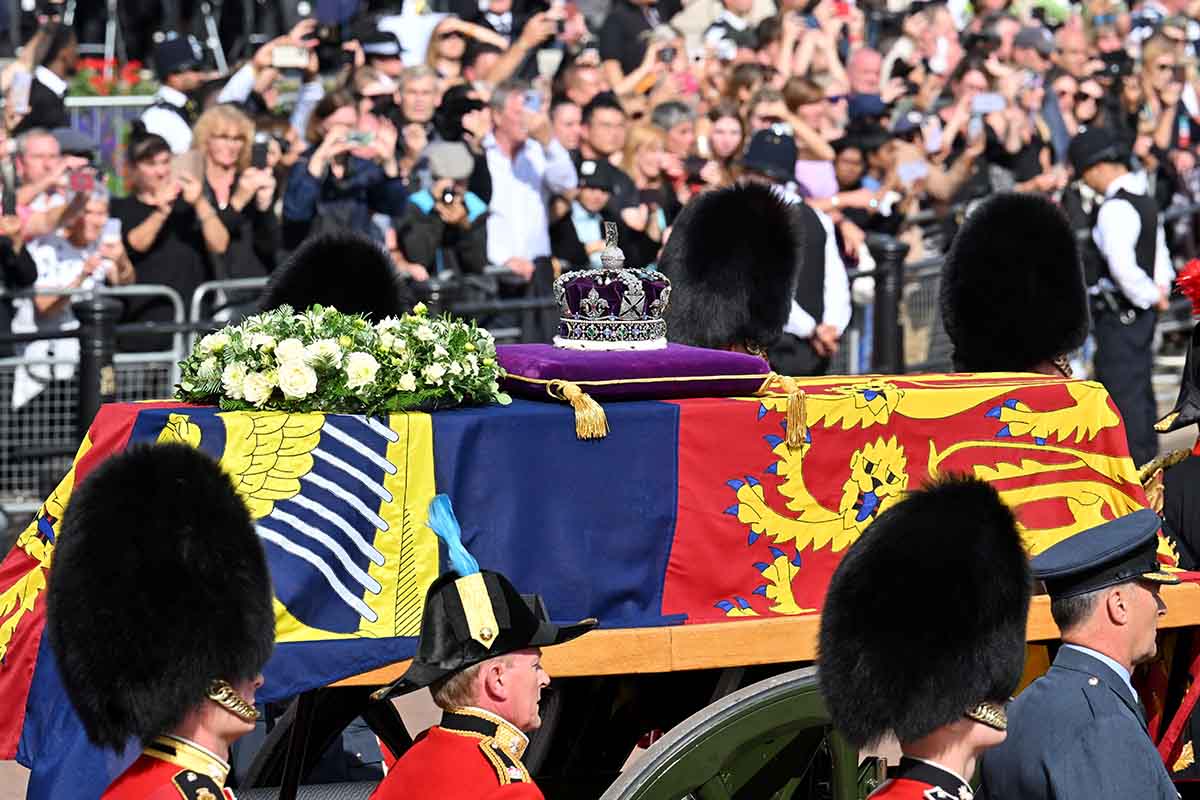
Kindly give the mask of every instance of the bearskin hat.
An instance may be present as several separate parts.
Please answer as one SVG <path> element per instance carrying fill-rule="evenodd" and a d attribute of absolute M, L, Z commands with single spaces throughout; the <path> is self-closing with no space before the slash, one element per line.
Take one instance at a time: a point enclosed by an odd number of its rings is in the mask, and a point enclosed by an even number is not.
<path fill-rule="evenodd" d="M 880 515 L 849 548 L 832 577 L 822 613 L 819 640 L 819 682 L 835 727 L 855 746 L 871 745 L 890 731 L 903 743 L 920 739 L 984 701 L 1005 702 L 1017 686 L 1024 667 L 1026 619 L 1033 580 L 1013 514 L 989 485 L 976 479 L 949 479 L 915 492 Z"/>
<path fill-rule="evenodd" d="M 346 314 L 367 313 L 375 323 L 388 316 L 400 316 L 410 311 L 416 302 L 400 278 L 391 258 L 378 243 L 363 235 L 349 230 L 336 230 L 313 235 L 302 244 L 272 277 L 263 296 L 262 307 L 266 311 L 286 304 L 300 312 L 317 303 Z"/>
<path fill-rule="evenodd" d="M 668 340 L 681 344 L 722 349 L 735 344 L 751 343 L 766 348 L 780 335 L 790 312 L 797 276 L 803 262 L 803 230 L 794 210 L 771 189 L 755 184 L 708 192 L 694 199 L 679 215 L 657 266 L 672 282 L 671 302 L 666 314 Z"/>
<path fill-rule="evenodd" d="M 954 346 L 954 369 L 971 372 L 1028 371 L 1040 363 L 1075 350 L 1083 343 L 1089 328 L 1088 305 L 1077 241 L 1064 214 L 1046 199 L 1032 194 L 1004 193 L 988 199 L 969 214 L 951 244 L 944 270 L 941 291 L 941 311 L 945 328 Z"/>
<path fill-rule="evenodd" d="M 138 445 L 105 461 L 75 489 L 63 517 L 47 591 L 48 635 L 68 695 L 94 745 L 120 750 L 132 736 L 145 740 L 172 730 L 205 699 L 210 682 L 219 678 L 234 683 L 256 677 L 271 653 L 274 641 L 273 594 L 264 554 L 247 509 L 226 473 L 205 453 L 182 444 Z"/>

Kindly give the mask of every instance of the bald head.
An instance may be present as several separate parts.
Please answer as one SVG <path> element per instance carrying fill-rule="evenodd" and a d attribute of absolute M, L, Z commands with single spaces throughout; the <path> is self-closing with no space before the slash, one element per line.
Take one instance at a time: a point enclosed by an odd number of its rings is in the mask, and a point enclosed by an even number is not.
<path fill-rule="evenodd" d="M 852 93 L 861 94 L 880 94 L 882 57 L 879 52 L 868 48 L 861 48 L 852 54 L 847 64 L 847 73 Z"/>

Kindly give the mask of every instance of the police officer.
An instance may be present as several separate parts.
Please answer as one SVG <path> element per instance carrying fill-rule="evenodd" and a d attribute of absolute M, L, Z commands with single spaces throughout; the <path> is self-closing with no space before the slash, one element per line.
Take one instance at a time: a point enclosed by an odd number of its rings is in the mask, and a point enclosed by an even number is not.
<path fill-rule="evenodd" d="M 47 589 L 47 632 L 67 694 L 92 744 L 121 754 L 132 739 L 145 746 L 141 756 L 106 789 L 101 800 L 140 800 L 163 797 L 202 800 L 233 797 L 225 787 L 230 744 L 255 728 L 254 695 L 275 640 L 272 592 L 265 556 L 248 511 L 227 474 L 207 455 L 182 443 L 134 446 L 102 463 L 76 487 L 63 518 Z"/>
<path fill-rule="evenodd" d="M 1025 631 L 1032 582 L 1027 557 L 1012 513 L 992 487 L 977 479 L 951 479 L 914 492 L 882 514 L 847 551 L 832 577 L 821 618 L 819 668 L 820 685 L 835 728 L 857 747 L 869 746 L 889 734 L 898 738 L 904 757 L 889 781 L 870 796 L 874 800 L 971 800 L 970 780 L 980 753 L 1005 739 L 1005 703 L 1021 679 L 1025 655 Z"/>
<path fill-rule="evenodd" d="M 1023 691 L 1008 708 L 1009 739 L 982 758 L 982 787 L 987 800 L 1024 800 L 1086 798 L 1093 800 L 1144 799 L 1176 800 L 1178 795 L 1147 732 L 1145 711 L 1131 682 L 1132 668 L 1156 655 L 1157 619 L 1167 611 L 1158 587 L 1180 581 L 1161 570 L 1156 555 L 1160 519 L 1153 511 L 1143 509 L 1070 537 L 1032 559 L 1033 574 L 1044 582 L 1051 599 L 1051 613 L 1062 634 L 1062 644 L 1049 671 Z"/>
<path fill-rule="evenodd" d="M 1101 259 L 1097 266 L 1097 283 L 1088 290 L 1093 296 L 1096 377 L 1110 393 L 1124 421 L 1134 463 L 1143 464 L 1154 458 L 1158 448 L 1153 426 L 1157 411 L 1151 381 L 1152 345 L 1157 310 L 1166 310 L 1173 272 L 1156 202 L 1148 193 L 1144 177 L 1130 172 L 1126 164 L 1128 155 L 1111 130 L 1091 127 L 1071 140 L 1068 153 L 1076 177 L 1105 198 L 1098 208 L 1092 236 Z"/>
<path fill-rule="evenodd" d="M 443 713 L 441 722 L 421 735 L 390 769 L 372 797 L 381 800 L 431 796 L 446 800 L 474 800 L 482 797 L 542 799 L 542 795 L 521 760 L 528 743 L 527 734 L 540 726 L 539 697 L 550 678 L 540 664 L 541 648 L 572 640 L 595 627 L 595 618 L 564 627 L 549 622 L 539 597 L 520 595 L 504 575 L 480 568 L 463 546 L 458 525 L 446 496 L 440 495 L 431 502 L 429 526 L 444 540 L 454 569 L 435 580 L 427 592 L 416 656 L 402 678 L 372 695 L 377 702 L 427 686 Z"/>
<path fill-rule="evenodd" d="M 161 86 L 154 96 L 155 103 L 143 113 L 140 120 L 148 132 L 157 134 L 167 141 L 173 153 L 180 154 L 190 149 L 192 140 L 192 126 L 199 115 L 195 102 L 188 96 L 210 78 L 210 73 L 201 69 L 204 55 L 197 40 L 191 35 L 184 36 L 171 32 L 157 45 L 154 55 L 155 70 Z"/>

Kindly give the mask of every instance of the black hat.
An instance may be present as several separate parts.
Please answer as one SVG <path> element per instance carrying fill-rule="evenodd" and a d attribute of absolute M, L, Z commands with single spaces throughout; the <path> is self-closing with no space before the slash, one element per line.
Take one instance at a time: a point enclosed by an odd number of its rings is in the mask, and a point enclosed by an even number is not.
<path fill-rule="evenodd" d="M 404 51 L 404 49 L 398 36 L 390 31 L 381 31 L 377 30 L 367 34 L 359 40 L 364 54 L 369 58 L 399 58 Z"/>
<path fill-rule="evenodd" d="M 672 283 L 671 303 L 665 315 L 668 340 L 681 344 L 722 349 L 747 344 L 766 349 L 778 338 L 789 316 L 796 283 L 804 258 L 804 234 L 796 212 L 769 187 L 751 184 L 707 192 L 692 200 L 677 217 L 658 264 L 659 269 Z"/>
<path fill-rule="evenodd" d="M 847 550 L 830 582 L 821 616 L 818 659 L 820 683 L 834 726 L 856 747 L 863 747 L 890 733 L 907 744 L 967 715 L 995 728 L 1002 724 L 1002 709 L 986 720 L 976 711 L 981 704 L 1002 705 L 1016 688 L 1024 668 L 1026 623 L 1032 583 L 1027 559 L 1014 516 L 993 487 L 977 479 L 955 477 L 916 491 L 882 513 Z"/>
<path fill-rule="evenodd" d="M 540 597 L 519 594 L 508 579 L 497 571 L 481 570 L 461 542 L 461 534 L 447 495 L 437 495 L 430 504 L 429 525 L 445 543 L 453 568 L 433 582 L 426 595 L 417 652 L 405 673 L 396 681 L 372 695 L 373 699 L 382 700 L 428 686 L 483 661 L 525 648 L 552 646 L 571 640 L 594 628 L 598 622 L 592 617 L 564 627 L 551 623 Z"/>
<path fill-rule="evenodd" d="M 1130 514 L 1107 522 L 1069 537 L 1048 548 L 1032 560 L 1033 575 L 1045 583 L 1047 593 L 1054 599 L 1067 598 L 1138 579 L 1165 584 L 1180 584 L 1180 579 L 1164 571 L 1156 556 L 1159 532 L 1163 521 L 1151 509 L 1140 509 Z"/>
<path fill-rule="evenodd" d="M 199 69 L 203 63 L 203 52 L 197 39 L 190 35 L 184 36 L 171 32 L 157 45 L 154 54 L 155 71 L 160 81 L 175 73 Z"/>
<path fill-rule="evenodd" d="M 790 129 L 783 125 L 773 125 L 754 134 L 741 163 L 744 168 L 761 173 L 780 183 L 784 183 L 795 179 L 795 165 L 798 153 L 794 137 Z"/>
<path fill-rule="evenodd" d="M 47 590 L 48 634 L 67 693 L 92 743 L 120 751 L 132 736 L 145 740 L 171 731 L 204 700 L 214 679 L 235 683 L 256 677 L 272 652 L 275 631 L 271 584 L 263 551 L 248 511 L 227 474 L 207 454 L 183 444 L 137 445 L 105 461 L 74 490 L 63 518 Z"/>
<path fill-rule="evenodd" d="M 1030 194 L 1004 193 L 989 198 L 969 213 L 951 244 L 943 274 L 940 302 L 944 326 L 954 346 L 954 369 L 969 372 L 1025 371 L 1070 352 L 1081 346 L 1089 330 L 1089 313 L 1077 240 L 1063 212 L 1045 198 Z"/>
<path fill-rule="evenodd" d="M 1068 159 L 1077 177 L 1082 175 L 1089 168 L 1100 163 L 1125 163 L 1129 155 L 1112 130 L 1104 127 L 1091 127 L 1073 137 L 1068 145 Z"/>
<path fill-rule="evenodd" d="M 1193 330 L 1186 355 L 1179 392 L 1175 406 L 1171 411 L 1156 423 L 1155 430 L 1161 433 L 1166 433 L 1193 423 L 1200 422 L 1200 353 L 1195 352 L 1200 345 L 1200 323 Z M 1176 285 L 1192 302 L 1192 312 L 1194 317 L 1200 317 L 1200 260 L 1192 259 L 1179 273 L 1176 279 Z"/>
<path fill-rule="evenodd" d="M 317 303 L 348 314 L 368 314 L 375 323 L 388 316 L 400 316 L 411 310 L 415 303 L 407 288 L 401 281 L 390 257 L 379 244 L 364 235 L 346 229 L 311 235 L 273 275 L 261 300 L 263 310 L 269 310 L 286 304 L 300 312 Z"/>
<path fill-rule="evenodd" d="M 615 169 L 606 159 L 589 159 L 581 161 L 578 172 L 580 188 L 587 188 L 600 189 L 612 193 L 615 182 Z"/>

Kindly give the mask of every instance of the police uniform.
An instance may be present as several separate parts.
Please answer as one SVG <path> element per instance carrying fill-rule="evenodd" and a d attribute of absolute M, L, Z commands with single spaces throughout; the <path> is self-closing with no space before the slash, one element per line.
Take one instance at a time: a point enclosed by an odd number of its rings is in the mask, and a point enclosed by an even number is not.
<path fill-rule="evenodd" d="M 981 767 L 981 796 L 991 800 L 1124 800 L 1128 798 L 1174 800 L 1179 796 L 1147 731 L 1144 711 L 1124 667 L 1109 656 L 1077 643 L 1066 643 L 1060 649 L 1049 671 L 1026 688 L 1008 707 L 1009 735 L 1004 743 L 984 754 Z M 1044 581 L 1052 599 L 1076 596 L 1134 580 L 1176 584 L 1179 580 L 1161 571 L 1155 554 L 1160 521 L 1153 511 L 1143 509 L 1067 539 L 1043 552 L 1032 561 L 1035 576 Z"/>
<path fill-rule="evenodd" d="M 848 549 L 832 576 L 822 613 L 819 637 L 818 681 L 834 727 L 856 748 L 869 747 L 888 735 L 896 737 L 906 758 L 871 798 L 875 800 L 972 800 L 971 790 L 963 774 L 982 741 L 991 741 L 1006 725 L 1003 705 L 1019 683 L 1025 661 L 1025 632 L 1032 582 L 1027 559 L 1013 514 L 990 485 L 974 478 L 952 478 L 914 492 L 881 514 Z M 932 734 L 965 736 L 961 763 L 943 764 L 915 758 Z M 973 726 L 960 724 L 966 719 L 992 730 L 985 737 Z"/>
<path fill-rule="evenodd" d="M 564 626 L 551 623 L 540 597 L 520 595 L 504 575 L 490 570 L 481 570 L 461 542 L 461 533 L 447 496 L 439 495 L 430 503 L 429 526 L 444 543 L 453 568 L 432 583 L 426 596 L 417 651 L 408 669 L 398 680 L 371 696 L 377 703 L 431 685 L 489 659 L 526 648 L 550 646 L 574 639 L 596 626 L 595 618 Z M 514 724 L 487 710 L 472 707 L 445 709 L 440 724 L 428 730 L 398 759 L 371 797 L 375 800 L 399 800 L 416 797 L 435 797 L 441 800 L 473 800 L 477 798 L 543 798 L 521 760 L 529 740 Z"/>
<path fill-rule="evenodd" d="M 47 634 L 66 692 L 93 746 L 121 753 L 133 739 L 144 743 L 143 753 L 110 784 L 102 800 L 216 800 L 233 797 L 224 784 L 230 768 L 221 755 L 178 735 L 181 722 L 211 702 L 238 718 L 246 731 L 253 727 L 259 713 L 233 687 L 258 677 L 274 645 L 273 595 L 264 553 L 247 509 L 226 473 L 207 454 L 184 444 L 136 445 L 98 465 L 75 489 L 65 512 L 47 587 Z"/>
<path fill-rule="evenodd" d="M 1104 198 L 1097 211 L 1092 237 L 1100 258 L 1095 267 L 1097 281 L 1089 290 L 1093 296 L 1093 333 L 1097 347 L 1094 359 L 1096 378 L 1107 388 L 1124 420 L 1132 457 L 1137 465 L 1150 461 L 1158 451 L 1153 425 L 1157 412 L 1151 380 L 1153 342 L 1160 288 L 1169 285 L 1173 272 L 1156 201 L 1149 196 L 1144 177 L 1127 171 L 1105 188 Z M 1071 142 L 1068 155 L 1077 176 L 1090 167 L 1104 162 L 1123 163 L 1125 154 L 1111 131 L 1094 127 L 1076 136 Z"/>
<path fill-rule="evenodd" d="M 165 85 L 165 78 L 173 73 L 199 69 L 204 57 L 199 44 L 193 36 L 182 37 L 172 34 L 158 45 L 155 52 L 155 70 L 162 84 L 154 96 L 154 102 L 142 115 L 140 120 L 148 132 L 156 134 L 166 140 L 174 154 L 180 154 L 190 150 L 193 136 L 192 129 L 197 117 L 194 103 L 184 93 Z"/>

